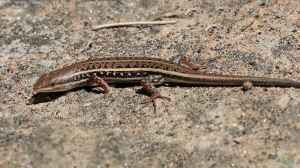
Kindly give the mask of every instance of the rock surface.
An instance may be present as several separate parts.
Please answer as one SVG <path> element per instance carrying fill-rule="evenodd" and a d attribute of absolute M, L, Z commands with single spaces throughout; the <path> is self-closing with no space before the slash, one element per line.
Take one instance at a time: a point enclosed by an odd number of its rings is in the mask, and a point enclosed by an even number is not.
<path fill-rule="evenodd" d="M 229 88 L 213 87 L 162 87 L 158 88 L 163 95 L 171 97 L 172 102 L 158 101 L 156 113 L 152 106 L 141 104 L 145 96 L 134 92 L 140 87 L 124 88 L 112 88 L 108 95 L 97 94 L 81 90 L 70 92 L 53 100 L 31 105 L 26 104 L 32 93 L 32 85 L 41 74 L 61 66 L 92 57 L 115 56 L 145 56 L 172 59 L 181 56 L 189 56 L 193 62 L 206 66 L 208 71 L 217 73 L 262 76 L 300 80 L 300 4 L 298 0 L 173 0 L 108 0 L 96 1 L 72 0 L 66 1 L 60 0 L 28 1 L 0 0 L 0 163 L 0 167 L 190 167 L 255 167 L 296 168 L 300 166 L 300 89 L 288 88 L 254 88 L 246 93 L 237 87 Z M 92 26 L 108 23 L 131 21 L 151 21 L 154 20 L 177 20 L 178 24 L 147 27 L 127 27 L 91 31 Z"/>

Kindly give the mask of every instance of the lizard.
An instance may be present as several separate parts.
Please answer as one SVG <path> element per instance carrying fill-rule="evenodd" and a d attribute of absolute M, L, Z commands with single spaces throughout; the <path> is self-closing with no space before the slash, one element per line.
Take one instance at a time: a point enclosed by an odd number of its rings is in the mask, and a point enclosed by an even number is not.
<path fill-rule="evenodd" d="M 179 64 L 174 62 L 158 58 L 142 57 L 102 57 L 80 61 L 46 73 L 40 76 L 40 77 L 33 86 L 33 94 L 35 95 L 40 93 L 63 92 L 84 86 L 97 87 L 99 91 L 105 94 L 109 93 L 109 85 L 116 84 L 136 84 L 142 86 L 142 90 L 146 92 L 149 96 L 144 102 L 146 103 L 151 102 L 155 103 L 155 99 L 163 99 L 170 100 L 170 98 L 162 95 L 155 89 L 156 86 L 166 84 L 202 86 L 243 86 L 243 88 L 248 89 L 254 86 L 265 87 L 289 87 L 300 88 L 300 82 L 295 80 L 260 77 L 233 75 L 213 74 L 201 71 L 197 71 L 198 67 L 194 64 L 190 63 L 185 59 L 181 59 Z"/>

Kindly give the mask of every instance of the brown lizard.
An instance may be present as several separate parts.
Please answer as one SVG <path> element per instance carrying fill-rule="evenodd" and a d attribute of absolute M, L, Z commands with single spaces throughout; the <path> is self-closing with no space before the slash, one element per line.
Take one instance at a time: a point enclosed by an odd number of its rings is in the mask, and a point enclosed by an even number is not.
<path fill-rule="evenodd" d="M 135 84 L 142 85 L 142 89 L 151 96 L 144 102 L 154 102 L 155 99 L 160 98 L 170 100 L 169 98 L 161 95 L 158 91 L 154 89 L 154 86 L 165 84 L 178 84 L 202 86 L 243 86 L 246 90 L 253 86 L 270 87 L 291 87 L 300 88 L 300 82 L 292 80 L 261 77 L 242 76 L 234 75 L 225 75 L 213 74 L 196 71 L 197 67 L 183 59 L 180 64 L 177 64 L 163 59 L 142 57 L 105 57 L 103 58 L 91 59 L 75 63 L 42 75 L 33 86 L 34 95 L 45 92 L 61 92 L 84 86 L 90 86 L 97 87 L 105 94 L 109 92 L 109 84 Z"/>

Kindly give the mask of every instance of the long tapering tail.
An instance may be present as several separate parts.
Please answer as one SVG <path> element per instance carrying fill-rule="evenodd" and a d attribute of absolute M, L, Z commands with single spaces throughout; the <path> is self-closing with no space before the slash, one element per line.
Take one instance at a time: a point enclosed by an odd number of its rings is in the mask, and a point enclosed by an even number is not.
<path fill-rule="evenodd" d="M 242 86 L 247 82 L 251 83 L 253 86 L 270 87 L 291 87 L 300 88 L 300 82 L 292 80 L 286 79 L 269 78 L 263 77 L 242 76 L 234 75 L 226 75 L 206 74 L 179 74 L 181 75 L 172 76 L 168 77 L 167 82 L 172 83 L 178 83 L 195 85 L 216 86 Z"/>

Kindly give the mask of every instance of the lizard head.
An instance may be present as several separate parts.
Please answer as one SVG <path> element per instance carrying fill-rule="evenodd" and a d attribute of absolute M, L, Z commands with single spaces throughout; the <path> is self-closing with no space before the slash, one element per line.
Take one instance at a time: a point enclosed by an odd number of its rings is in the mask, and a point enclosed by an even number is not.
<path fill-rule="evenodd" d="M 42 74 L 33 86 L 33 94 L 35 95 L 39 93 L 52 92 L 59 92 L 66 91 L 71 89 L 70 86 L 72 85 L 68 84 L 68 82 L 72 78 L 70 74 L 72 73 L 72 69 L 68 68 L 63 68 L 65 69 L 60 69 L 56 70 L 46 73 Z"/>

